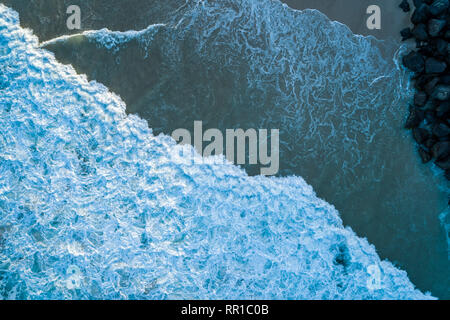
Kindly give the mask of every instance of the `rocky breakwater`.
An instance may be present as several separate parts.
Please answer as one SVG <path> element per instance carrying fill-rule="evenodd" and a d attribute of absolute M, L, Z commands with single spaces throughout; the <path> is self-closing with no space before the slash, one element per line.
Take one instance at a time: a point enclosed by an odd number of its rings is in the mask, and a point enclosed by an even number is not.
<path fill-rule="evenodd" d="M 403 65 L 415 73 L 413 77 L 416 92 L 405 127 L 412 130 L 413 136 L 419 145 L 419 153 L 424 163 L 432 161 L 445 172 L 446 179 L 450 181 L 450 5 L 449 0 L 414 0 L 414 11 L 411 18 L 414 27 L 401 30 L 402 40 L 414 39 L 417 47 L 403 57 Z M 412 10 L 407 0 L 403 0 L 399 7 L 406 12 Z"/>

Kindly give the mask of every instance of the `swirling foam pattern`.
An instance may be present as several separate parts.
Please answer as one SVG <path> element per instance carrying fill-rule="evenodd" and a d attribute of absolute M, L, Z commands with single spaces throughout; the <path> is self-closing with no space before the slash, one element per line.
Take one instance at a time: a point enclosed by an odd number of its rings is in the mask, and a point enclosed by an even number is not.
<path fill-rule="evenodd" d="M 415 289 L 405 273 L 377 256 L 375 248 L 343 226 L 336 209 L 316 197 L 312 189 L 300 178 L 279 178 L 249 177 L 240 169 L 232 165 L 179 163 L 173 160 L 179 148 L 168 136 L 154 136 L 145 121 L 125 114 L 125 104 L 103 86 L 76 74 L 72 67 L 59 64 L 50 53 L 38 48 L 38 40 L 27 30 L 20 28 L 17 13 L 0 4 L 0 297 L 12 299 L 106 298 L 111 299 L 236 298 L 378 299 L 391 298 L 410 299 L 431 298 Z M 380 282 L 373 288 L 373 268 L 380 270 Z"/>

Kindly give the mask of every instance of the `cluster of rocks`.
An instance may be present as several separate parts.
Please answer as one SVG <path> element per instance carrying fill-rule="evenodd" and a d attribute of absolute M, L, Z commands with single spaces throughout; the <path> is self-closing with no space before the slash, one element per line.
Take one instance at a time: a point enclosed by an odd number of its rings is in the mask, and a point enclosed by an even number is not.
<path fill-rule="evenodd" d="M 406 123 L 406 128 L 412 129 L 413 135 L 419 146 L 419 153 L 424 163 L 434 161 L 436 165 L 444 170 L 446 178 L 450 181 L 450 5 L 449 0 L 413 0 L 415 8 L 411 18 L 414 27 L 402 30 L 401 34 L 404 40 L 415 38 L 416 48 L 403 57 L 403 65 L 414 72 L 414 83 L 416 91 L 413 103 L 410 107 L 410 113 Z M 407 0 L 403 0 L 399 7 L 405 12 L 409 12 L 411 8 Z"/>

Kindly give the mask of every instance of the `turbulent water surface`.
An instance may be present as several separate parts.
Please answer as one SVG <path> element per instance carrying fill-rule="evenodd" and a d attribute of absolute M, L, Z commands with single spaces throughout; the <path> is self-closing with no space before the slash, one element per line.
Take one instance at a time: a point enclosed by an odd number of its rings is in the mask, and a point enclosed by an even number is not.
<path fill-rule="evenodd" d="M 388 284 L 382 291 L 367 291 L 368 266 L 378 256 L 349 230 L 343 229 L 335 211 L 315 198 L 301 178 L 251 178 L 231 166 L 186 167 L 173 164 L 169 158 L 176 148 L 168 137 L 153 138 L 140 121 L 122 114 L 122 104 L 98 85 L 87 84 L 35 48 L 37 41 L 11 22 L 5 23 L 2 47 L 18 46 L 15 52 L 5 48 L 4 59 L 25 61 L 20 67 L 33 72 L 14 88 L 10 68 L 4 68 L 4 111 L 5 133 L 12 134 L 12 127 L 36 136 L 9 147 L 6 139 L 2 148 L 26 148 L 18 156 L 32 152 L 28 161 L 35 161 L 43 167 L 15 167 L 9 162 L 2 162 L 2 168 L 25 173 L 22 181 L 6 184 L 5 192 L 25 191 L 25 200 L 11 198 L 7 192 L 5 198 L 18 206 L 11 215 L 21 220 L 17 228 L 30 228 L 30 241 L 20 246 L 21 237 L 12 238 L 6 247 L 15 252 L 32 251 L 34 256 L 5 262 L 9 281 L 22 294 L 34 295 L 45 286 L 52 287 L 56 296 L 74 293 L 60 287 L 67 264 L 79 266 L 89 287 L 95 281 L 85 262 L 91 259 L 99 265 L 120 265 L 117 269 L 103 270 L 102 279 L 95 279 L 96 292 L 104 297 L 273 297 L 277 298 L 394 297 Z M 170 134 L 175 128 L 191 128 L 195 119 L 212 128 L 278 128 L 281 132 L 281 176 L 302 176 L 317 193 L 338 208 L 346 224 L 375 244 L 382 257 L 396 262 L 421 289 L 442 297 L 449 297 L 449 265 L 446 227 L 447 189 L 443 178 L 419 162 L 412 139 L 401 128 L 411 94 L 407 75 L 397 64 L 399 44 L 353 35 L 345 25 L 331 22 L 318 11 L 295 11 L 276 1 L 169 1 L 153 6 L 143 18 L 124 23 L 120 12 L 104 13 L 107 26 L 125 31 L 127 23 L 138 31 L 114 32 L 106 29 L 50 40 L 62 34 L 57 30 L 39 30 L 46 48 L 52 50 L 60 61 L 73 64 L 79 72 L 105 84 L 125 100 L 128 113 L 137 113 L 146 120 L 155 133 Z M 39 200 L 46 192 L 69 202 L 63 206 L 58 201 L 39 219 Z M 25 96 L 28 118 L 10 106 L 13 96 Z M 49 143 L 56 153 L 66 150 L 56 163 L 47 149 L 43 160 L 37 145 Z M 10 215 L 3 215 L 4 231 L 13 228 Z M 92 252 L 95 241 L 101 241 L 106 253 Z M 49 284 L 38 276 L 51 272 L 55 282 Z M 66 212 L 56 226 L 50 225 L 57 212 Z M 126 286 L 107 287 L 113 279 L 122 279 Z M 50 182 L 45 188 L 31 178 L 35 175 Z M 167 284 L 159 278 L 164 270 L 171 270 Z M 83 297 L 95 296 L 90 288 L 77 292 Z M 30 274 L 20 279 L 19 270 L 31 266 Z M 39 132 L 64 143 L 39 138 Z M 47 118 L 33 113 L 48 108 Z M 61 196 L 79 187 L 75 197 Z M 20 120 L 14 120 L 7 111 L 15 110 Z M 49 237 L 60 239 L 47 249 Z M 56 188 L 44 172 L 59 181 Z M 52 267 L 53 259 L 62 265 L 59 271 Z M 249 279 L 243 275 L 251 270 L 258 272 Z M 259 172 L 258 168 L 246 166 L 248 173 Z M 64 136 L 75 130 L 81 136 Z M 398 297 L 415 297 L 399 291 Z M 27 201 L 36 201 L 37 211 L 30 205 Z M 107 224 L 107 232 L 95 227 Z M 47 95 L 61 98 L 49 102 Z M 61 245 L 57 255 L 48 255 Z M 26 171 L 41 169 L 39 175 Z M 124 230 L 111 237 L 108 232 Z M 34 53 L 24 58 L 26 49 Z M 27 34 L 25 41 L 19 41 L 22 34 Z M 186 273 L 191 266 L 197 273 Z M 80 173 L 83 179 L 72 181 Z"/>

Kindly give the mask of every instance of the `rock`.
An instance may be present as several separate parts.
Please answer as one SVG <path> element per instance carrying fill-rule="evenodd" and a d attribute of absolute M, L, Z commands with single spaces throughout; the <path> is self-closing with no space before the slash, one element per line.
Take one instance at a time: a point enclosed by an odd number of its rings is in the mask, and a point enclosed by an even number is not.
<path fill-rule="evenodd" d="M 417 91 L 414 96 L 414 103 L 416 106 L 423 107 L 427 102 L 428 96 L 425 92 L 421 91 Z"/>
<path fill-rule="evenodd" d="M 419 53 L 420 53 L 425 57 L 434 56 L 434 55 L 436 51 L 430 44 L 429 46 L 427 42 L 425 46 L 421 46 L 420 50 L 419 48 Z"/>
<path fill-rule="evenodd" d="M 403 0 L 400 4 L 399 7 L 405 12 L 409 12 L 410 10 L 411 9 L 409 4 L 407 0 Z"/>
<path fill-rule="evenodd" d="M 421 158 L 421 159 L 424 164 L 430 162 L 432 158 L 431 154 L 423 148 L 421 147 L 419 147 L 419 154 Z"/>
<path fill-rule="evenodd" d="M 407 55 L 403 57 L 403 62 L 404 66 L 414 72 L 422 72 L 424 69 L 425 62 L 423 57 L 420 53 L 416 52 L 412 51 L 414 52 L 411 52 Z"/>
<path fill-rule="evenodd" d="M 438 123 L 434 125 L 433 129 L 433 133 L 436 137 L 441 138 L 450 135 L 450 128 L 444 123 Z"/>
<path fill-rule="evenodd" d="M 435 44 L 437 53 L 444 56 L 445 55 L 447 55 L 448 45 L 447 41 L 446 41 L 442 39 L 437 39 L 436 43 Z"/>
<path fill-rule="evenodd" d="M 417 127 L 422 121 L 424 118 L 424 112 L 418 108 L 417 107 L 413 107 L 410 109 L 410 113 L 407 119 L 405 126 L 405 128 L 410 129 Z"/>
<path fill-rule="evenodd" d="M 400 31 L 400 33 L 402 37 L 402 41 L 404 41 L 413 37 L 413 35 L 410 28 L 409 27 L 404 29 Z"/>
<path fill-rule="evenodd" d="M 401 8 L 403 12 L 409 12 L 411 9 L 409 2 L 406 0 L 404 0 L 400 3 L 399 8 Z"/>
<path fill-rule="evenodd" d="M 436 161 L 435 162 L 436 165 L 440 168 L 444 170 L 449 170 L 450 168 L 450 157 L 446 157 L 448 158 L 442 160 Z"/>
<path fill-rule="evenodd" d="M 446 20 L 438 19 L 430 19 L 428 23 L 428 34 L 433 37 L 437 37 L 441 31 L 442 31 L 446 24 Z"/>
<path fill-rule="evenodd" d="M 437 117 L 441 118 L 443 117 L 450 112 L 450 102 L 448 101 L 447 101 L 440 103 L 440 104 L 436 109 L 436 113 Z"/>
<path fill-rule="evenodd" d="M 440 73 L 444 72 L 447 67 L 446 63 L 442 61 L 438 60 L 434 58 L 428 58 L 427 60 L 426 58 L 425 67 L 426 73 Z"/>
<path fill-rule="evenodd" d="M 446 141 L 442 141 L 444 142 L 437 142 L 431 149 L 431 153 L 434 158 L 438 161 L 442 160 L 448 157 L 450 153 L 450 142 Z"/>
<path fill-rule="evenodd" d="M 440 77 L 433 77 L 425 84 L 424 89 L 427 94 L 430 95 L 433 93 L 434 89 L 438 83 L 440 79 L 438 78 Z"/>
<path fill-rule="evenodd" d="M 426 4 L 430 4 L 435 0 L 413 0 L 413 2 L 415 6 L 415 7 L 419 7 L 420 5 L 425 3 Z"/>
<path fill-rule="evenodd" d="M 437 166 L 445 170 L 446 179 L 450 180 L 450 70 L 450 24 L 450 0 L 413 0 L 416 7 L 412 15 L 411 20 L 415 26 L 411 29 L 407 27 L 401 31 L 402 41 L 415 37 L 417 49 L 404 56 L 402 62 L 405 67 L 415 73 L 413 77 L 416 90 L 414 97 L 414 106 L 410 108 L 410 113 L 406 121 L 405 128 L 412 129 L 414 139 L 420 146 L 418 151 L 423 162 L 428 163 L 434 158 Z M 403 0 L 398 6 L 407 13 L 411 8 L 407 0 Z"/>
<path fill-rule="evenodd" d="M 446 179 L 449 180 L 450 180 L 450 170 L 446 170 L 445 175 Z M 450 204 L 450 199 L 449 201 L 449 206 Z"/>
<path fill-rule="evenodd" d="M 432 94 L 432 97 L 438 100 L 442 101 L 449 100 L 450 96 L 450 86 L 448 85 L 437 85 L 434 90 Z"/>
<path fill-rule="evenodd" d="M 428 33 L 427 32 L 427 27 L 422 23 L 419 24 L 413 28 L 412 33 L 416 40 L 424 41 L 428 39 L 429 37 Z"/>
<path fill-rule="evenodd" d="M 441 84 L 450 85 L 450 74 L 446 74 L 446 75 L 441 76 L 440 81 Z"/>
<path fill-rule="evenodd" d="M 433 16 L 437 16 L 447 10 L 449 6 L 449 0 L 435 0 L 429 7 L 429 14 L 430 12 Z"/>
<path fill-rule="evenodd" d="M 436 143 L 437 142 L 436 139 L 432 138 L 431 138 L 427 140 L 424 144 L 425 147 L 431 150 Z"/>
<path fill-rule="evenodd" d="M 428 140 L 431 136 L 431 133 L 427 130 L 423 128 L 414 128 L 413 131 L 413 136 L 415 140 L 418 144 L 422 144 Z"/>
<path fill-rule="evenodd" d="M 427 110 L 425 111 L 425 115 L 424 117 L 426 121 L 427 124 L 433 124 L 436 120 L 436 115 L 434 111 L 432 110 Z"/>
<path fill-rule="evenodd" d="M 423 3 L 418 6 L 416 6 L 416 10 L 414 12 L 411 19 L 412 23 L 416 25 L 420 23 L 425 22 L 427 21 L 430 15 L 429 8 L 429 6 Z"/>
<path fill-rule="evenodd" d="M 431 99 L 431 102 L 433 109 L 436 109 L 442 102 L 438 100 L 434 99 Z"/>
<path fill-rule="evenodd" d="M 420 91 L 421 90 L 423 91 L 429 82 L 435 78 L 435 76 L 426 74 L 417 74 L 416 78 L 413 80 L 415 80 L 414 83 L 415 88 Z"/>

